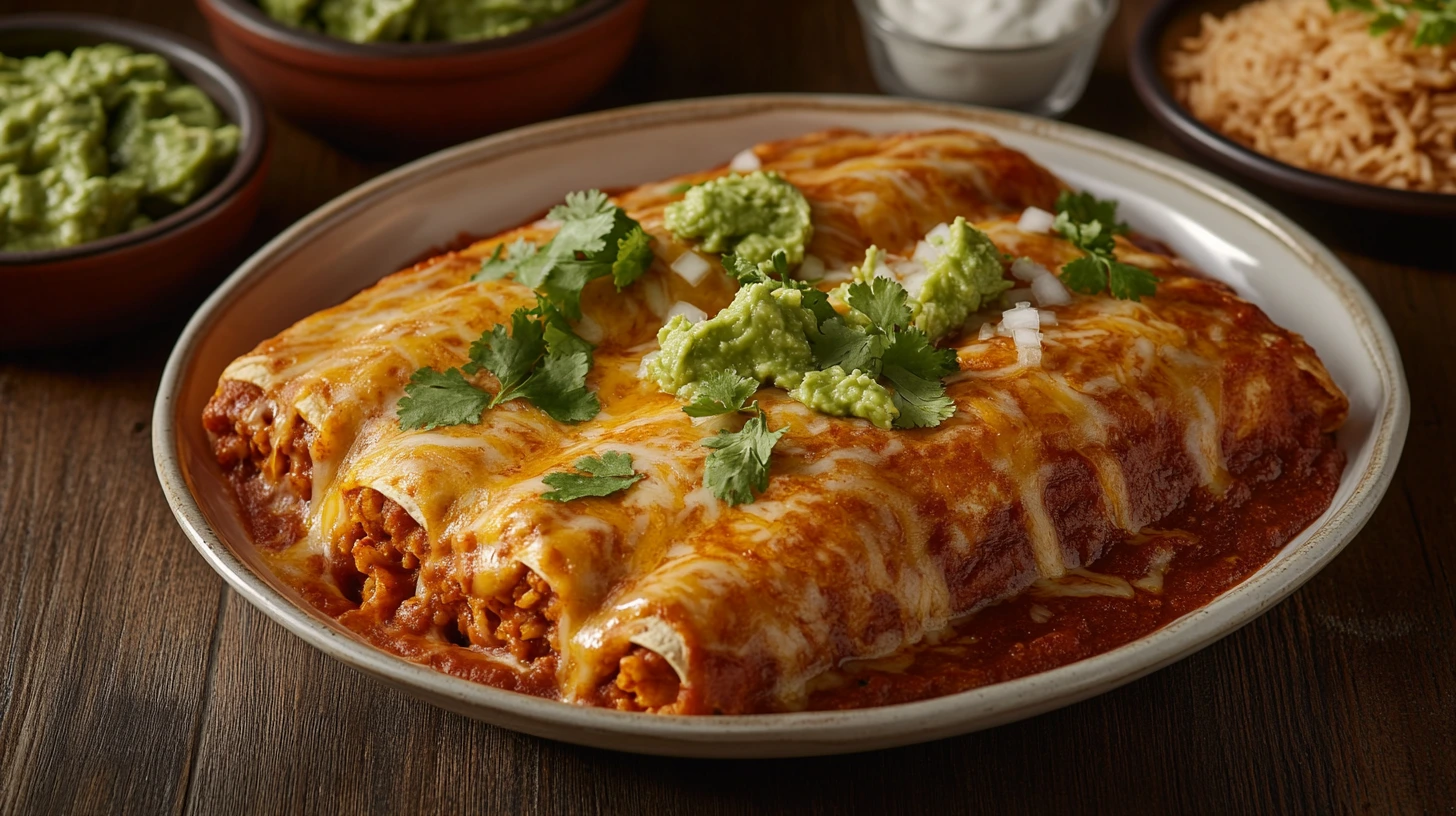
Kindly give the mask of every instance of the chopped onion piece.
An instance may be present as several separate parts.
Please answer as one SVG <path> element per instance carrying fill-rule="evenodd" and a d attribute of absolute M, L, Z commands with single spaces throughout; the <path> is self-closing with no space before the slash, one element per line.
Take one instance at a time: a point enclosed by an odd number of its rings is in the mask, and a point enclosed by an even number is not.
<path fill-rule="evenodd" d="M 815 281 L 822 279 L 826 272 L 826 267 L 822 259 L 814 255 L 806 254 L 799 268 L 797 277 L 802 280 Z"/>
<path fill-rule="evenodd" d="M 1039 310 L 1040 322 L 1041 326 L 1054 326 L 1058 324 L 1058 320 L 1054 311 L 1043 309 Z"/>
<path fill-rule="evenodd" d="M 1042 358 L 1043 351 L 1040 345 L 1034 346 L 1027 346 L 1017 345 L 1018 359 L 1018 364 L 1023 367 L 1041 366 Z"/>
<path fill-rule="evenodd" d="M 1062 283 L 1055 275 L 1048 274 L 1032 280 L 1031 289 L 1032 296 L 1040 306 L 1058 306 L 1070 304 L 1072 300 L 1070 293 Z"/>
<path fill-rule="evenodd" d="M 917 243 L 912 259 L 922 264 L 928 264 L 934 262 L 943 254 L 943 250 L 939 247 L 925 240 L 922 240 Z"/>
<path fill-rule="evenodd" d="M 1002 323 L 1008 329 L 1015 331 L 1025 330 L 1036 331 L 1040 324 L 1039 311 L 1018 303 L 1018 307 L 1004 312 Z"/>
<path fill-rule="evenodd" d="M 751 148 L 742 151 L 735 155 L 730 162 L 729 167 L 732 171 L 743 173 L 753 172 L 761 169 L 762 165 L 760 160 Z"/>
<path fill-rule="evenodd" d="M 1046 267 L 1027 257 L 1018 258 L 1013 262 L 1010 270 L 1013 276 L 1019 280 L 1030 283 L 1042 276 L 1052 274 Z"/>
<path fill-rule="evenodd" d="M 590 316 L 584 314 L 575 327 L 575 332 L 583 339 L 590 343 L 596 344 L 600 344 L 605 337 L 605 333 L 601 325 Z"/>
<path fill-rule="evenodd" d="M 689 323 L 696 323 L 706 318 L 707 314 L 703 310 L 691 303 L 684 301 L 680 301 L 673 304 L 673 306 L 669 309 L 666 317 L 669 321 L 674 317 L 680 315 L 686 318 Z"/>
<path fill-rule="evenodd" d="M 1017 328 L 1012 331 L 1013 341 L 1017 349 L 1019 366 L 1040 366 L 1042 357 L 1042 351 L 1040 333 L 1034 328 Z"/>
<path fill-rule="evenodd" d="M 1031 233 L 1045 233 L 1051 230 L 1055 222 L 1055 216 L 1051 213 L 1036 207 L 1028 207 L 1021 216 L 1017 226 L 1020 231 Z"/>
<path fill-rule="evenodd" d="M 979 331 L 978 340 L 983 341 L 989 340 L 995 337 L 997 333 L 995 326 L 989 322 L 983 322 Z"/>
<path fill-rule="evenodd" d="M 692 286 L 696 286 L 711 269 L 710 263 L 693 251 L 686 251 L 673 261 L 670 268 Z"/>
<path fill-rule="evenodd" d="M 881 277 L 898 281 L 898 278 L 882 258 L 877 258 L 877 264 L 872 274 L 876 277 Z"/>
<path fill-rule="evenodd" d="M 914 271 L 904 277 L 901 282 L 907 293 L 912 298 L 918 298 L 925 284 L 930 276 L 930 272 L 922 267 L 918 267 L 918 271 Z"/>
<path fill-rule="evenodd" d="M 946 223 L 940 223 L 931 229 L 926 236 L 927 241 L 934 239 L 938 239 L 943 240 L 949 236 L 950 232 L 950 226 Z"/>
<path fill-rule="evenodd" d="M 1019 287 L 1007 291 L 1003 293 L 1002 298 L 1003 302 L 1007 303 L 1030 302 L 1032 298 L 1032 290 L 1028 287 Z"/>

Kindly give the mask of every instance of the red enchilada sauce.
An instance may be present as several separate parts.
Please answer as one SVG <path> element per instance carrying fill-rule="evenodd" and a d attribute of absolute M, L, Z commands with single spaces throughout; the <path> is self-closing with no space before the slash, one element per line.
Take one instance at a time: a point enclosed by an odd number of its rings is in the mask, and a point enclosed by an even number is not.
<path fill-rule="evenodd" d="M 1200 490 L 1157 526 L 1115 545 L 1087 571 L 1078 570 L 1053 583 L 1041 583 L 1014 598 L 989 606 L 958 622 L 942 636 L 884 660 L 849 663 L 817 679 L 808 708 L 820 710 L 862 708 L 937 697 L 1046 671 L 1114 649 L 1151 633 L 1206 604 L 1258 571 L 1331 504 L 1345 460 L 1329 435 L 1320 435 L 1321 443 L 1312 448 L 1295 446 L 1283 456 L 1268 455 L 1243 467 L 1221 498 Z"/>

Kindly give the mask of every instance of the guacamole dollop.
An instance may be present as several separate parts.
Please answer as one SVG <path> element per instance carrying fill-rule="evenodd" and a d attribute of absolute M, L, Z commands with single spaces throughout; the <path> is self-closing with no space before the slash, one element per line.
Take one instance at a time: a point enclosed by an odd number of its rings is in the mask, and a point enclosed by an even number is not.
<path fill-rule="evenodd" d="M 338 38 L 361 43 L 374 42 L 471 41 L 502 37 L 519 32 L 564 14 L 580 4 L 581 0 L 260 0 L 260 6 L 269 16 L 287 25 L 316 31 Z"/>
<path fill-rule="evenodd" d="M 659 331 L 658 338 L 661 350 L 648 364 L 646 372 L 662 390 L 687 401 L 694 398 L 698 384 L 717 372 L 728 371 L 787 389 L 794 388 L 815 365 L 811 338 L 818 333 L 816 318 L 802 303 L 802 293 L 772 280 L 740 287 L 731 304 L 711 318 L 693 324 L 679 314 Z"/>
<path fill-rule="evenodd" d="M 810 204 L 798 189 L 774 171 L 757 171 L 746 175 L 732 174 L 689 188 L 682 200 L 669 205 L 665 212 L 666 226 L 681 240 L 698 240 L 702 250 L 715 253 L 730 251 L 752 263 L 765 264 L 776 250 L 784 250 L 791 265 L 803 262 L 805 249 L 812 235 Z"/>
<path fill-rule="evenodd" d="M 195 200 L 221 176 L 236 155 L 241 135 L 237 127 L 226 123 L 214 103 L 198 87 L 180 81 L 162 56 L 136 52 L 123 45 L 105 44 L 35 57 L 15 58 L 0 54 L 0 251 L 33 251 L 70 247 L 138 228 Z"/>
<path fill-rule="evenodd" d="M 800 384 L 788 392 L 792 398 L 819 412 L 836 416 L 855 416 L 867 419 L 881 429 L 889 429 L 900 412 L 893 403 L 892 393 L 873 377 L 856 369 L 847 373 L 840 365 L 823 370 L 806 372 Z"/>

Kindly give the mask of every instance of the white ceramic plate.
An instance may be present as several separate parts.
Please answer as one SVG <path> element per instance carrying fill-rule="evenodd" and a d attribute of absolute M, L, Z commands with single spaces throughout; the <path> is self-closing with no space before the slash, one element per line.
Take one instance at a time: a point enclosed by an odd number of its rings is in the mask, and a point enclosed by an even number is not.
<path fill-rule="evenodd" d="M 805 755 L 858 751 L 935 739 L 1021 719 L 1104 692 L 1173 662 L 1242 626 L 1277 603 L 1330 561 L 1362 528 L 1389 484 L 1407 432 L 1408 395 L 1396 347 L 1381 314 L 1354 278 L 1327 249 L 1284 217 L 1225 181 L 1135 144 L 1065 124 L 1002 112 L 881 98 L 806 96 L 757 96 L 675 102 L 581 116 L 499 134 L 425 158 L 361 186 L 314 212 L 258 251 L 209 298 L 186 327 L 167 365 L 155 407 L 153 445 L 160 481 L 177 519 L 203 556 L 243 597 L 301 638 L 335 658 L 436 705 L 518 731 L 593 746 L 636 752 L 719 757 Z M 371 647 L 314 609 L 266 569 L 253 551 L 198 419 L 224 365 L 262 340 L 316 310 L 338 303 L 434 246 L 446 245 L 462 233 L 487 235 L 514 225 L 575 189 L 624 187 L 725 162 L 749 144 L 831 127 L 884 131 L 953 127 L 979 128 L 1028 153 L 1072 184 L 1121 201 L 1120 214 L 1264 308 L 1275 321 L 1305 335 L 1351 400 L 1350 417 L 1337 438 L 1349 461 L 1331 507 L 1257 574 L 1208 605 L 1147 637 L 1093 658 L 1033 676 L 937 699 L 866 710 L 726 717 L 663 717 L 581 707 L 498 690 L 433 671 Z"/>

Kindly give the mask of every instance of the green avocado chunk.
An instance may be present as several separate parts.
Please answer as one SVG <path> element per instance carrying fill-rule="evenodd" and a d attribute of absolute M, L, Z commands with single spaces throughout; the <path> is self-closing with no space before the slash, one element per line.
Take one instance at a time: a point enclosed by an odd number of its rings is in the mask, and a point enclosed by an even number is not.
<path fill-rule="evenodd" d="M 824 370 L 807 372 L 798 386 L 788 392 L 791 397 L 816 411 L 833 416 L 854 416 L 868 419 L 879 428 L 890 429 L 899 412 L 893 402 L 892 394 L 872 376 L 857 369 L 847 373 L 838 365 Z"/>
<path fill-rule="evenodd" d="M 216 182 L 235 158 L 241 140 L 238 127 L 226 123 L 214 103 L 199 89 L 178 79 L 164 58 L 112 43 L 18 59 L 0 54 L 0 251 L 39 251 L 74 246 L 137 228 L 192 202 Z"/>
<path fill-rule="evenodd" d="M 811 338 L 818 335 L 817 318 L 802 305 L 802 293 L 772 280 L 740 287 L 731 304 L 711 318 L 693 324 L 680 315 L 668 322 L 657 334 L 661 350 L 648 364 L 647 373 L 664 391 L 691 402 L 699 383 L 719 372 L 728 371 L 787 389 L 797 387 L 807 371 L 815 368 Z"/>
<path fill-rule="evenodd" d="M 920 290 L 911 300 L 914 324 L 934 340 L 961 328 L 968 317 L 989 301 L 1012 287 L 1012 282 L 1004 280 L 1001 252 L 986 234 L 970 226 L 963 217 L 957 217 L 950 226 L 948 235 L 929 238 L 929 242 L 940 250 L 940 255 L 927 265 L 929 274 Z"/>
<path fill-rule="evenodd" d="M 682 200 L 669 205 L 665 212 L 665 223 L 678 239 L 696 239 L 703 250 L 714 253 L 731 252 L 758 265 L 768 262 L 775 250 L 785 250 L 789 264 L 796 265 L 803 261 L 805 249 L 812 235 L 811 211 L 809 203 L 798 189 L 775 172 L 756 171 L 745 176 L 732 174 L 689 188 Z"/>

